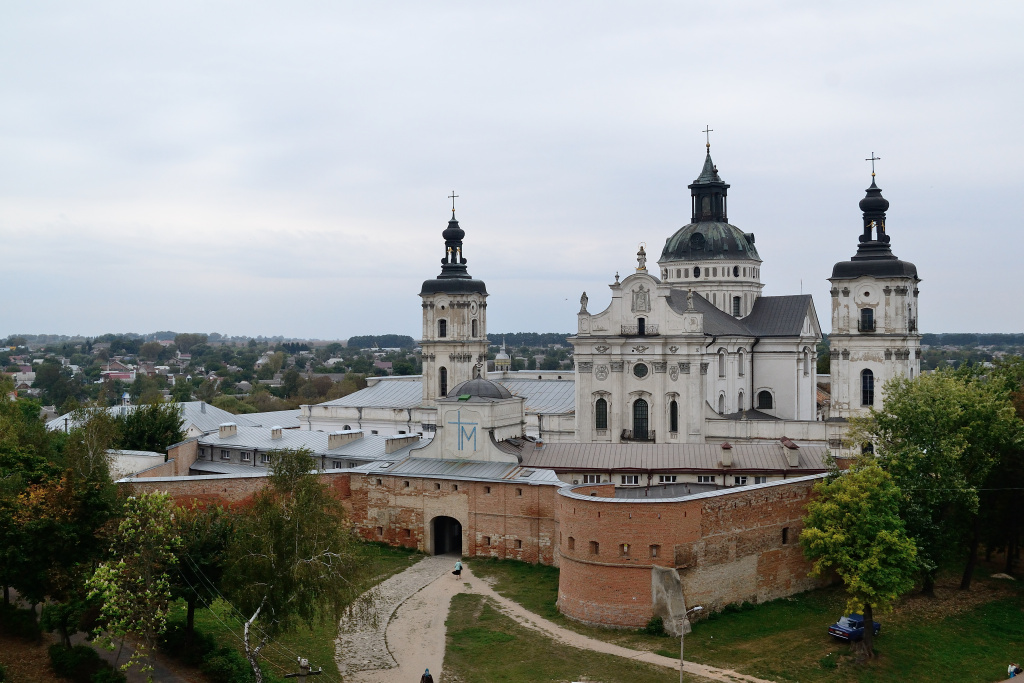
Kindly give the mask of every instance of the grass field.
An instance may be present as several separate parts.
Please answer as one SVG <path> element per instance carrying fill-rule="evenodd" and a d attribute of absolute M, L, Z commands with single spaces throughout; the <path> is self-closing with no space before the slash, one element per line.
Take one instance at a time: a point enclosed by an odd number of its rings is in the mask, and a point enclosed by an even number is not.
<path fill-rule="evenodd" d="M 458 594 L 453 598 L 446 624 L 448 630 L 444 677 L 445 683 L 548 683 L 552 681 L 599 681 L 603 683 L 673 683 L 679 680 L 679 672 L 614 656 L 581 650 L 560 644 L 521 626 L 492 607 L 482 595 Z M 687 676 L 686 680 L 694 682 L 704 680 Z"/>
<path fill-rule="evenodd" d="M 282 635 L 267 647 L 264 654 L 270 669 L 276 676 L 296 671 L 296 657 L 300 655 L 308 659 L 313 668 L 323 667 L 325 674 L 319 680 L 324 679 L 323 683 L 340 680 L 340 675 L 334 660 L 334 642 L 337 637 L 338 626 L 331 619 L 310 629 L 301 625 L 297 630 Z M 207 609 L 196 609 L 195 620 L 196 628 L 213 636 L 221 646 L 233 647 L 243 653 L 241 640 L 242 620 L 224 600 L 217 600 Z M 423 558 L 421 554 L 380 544 L 366 543 L 361 550 L 365 555 L 365 562 L 373 564 L 376 570 L 372 578 L 365 580 L 365 590 Z M 184 603 L 179 601 L 170 615 L 172 619 L 184 619 Z"/>
<path fill-rule="evenodd" d="M 934 599 L 915 596 L 905 598 L 893 613 L 875 616 L 884 626 L 876 643 L 879 659 L 865 664 L 855 664 L 846 644 L 828 638 L 825 628 L 842 613 L 845 597 L 837 586 L 720 614 L 694 625 L 693 633 L 686 638 L 687 659 L 779 681 L 880 681 L 947 680 L 989 682 L 1005 677 L 1006 663 L 1024 658 L 1024 591 L 1014 582 L 987 578 L 979 575 L 971 592 L 958 591 L 956 576 L 939 582 Z M 508 561 L 472 560 L 467 564 L 477 576 L 491 577 L 497 591 L 543 617 L 587 635 L 629 647 L 656 651 L 667 656 L 677 656 L 676 640 L 637 632 L 584 627 L 567 619 L 555 610 L 558 569 Z"/>

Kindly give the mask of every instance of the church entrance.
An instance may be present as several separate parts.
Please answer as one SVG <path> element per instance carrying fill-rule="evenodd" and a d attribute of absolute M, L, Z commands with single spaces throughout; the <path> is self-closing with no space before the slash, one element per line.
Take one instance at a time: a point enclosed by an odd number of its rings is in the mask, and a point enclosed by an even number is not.
<path fill-rule="evenodd" d="M 431 523 L 433 554 L 438 555 L 449 553 L 457 553 L 461 555 L 462 551 L 461 523 L 452 517 L 440 516 L 433 519 Z"/>

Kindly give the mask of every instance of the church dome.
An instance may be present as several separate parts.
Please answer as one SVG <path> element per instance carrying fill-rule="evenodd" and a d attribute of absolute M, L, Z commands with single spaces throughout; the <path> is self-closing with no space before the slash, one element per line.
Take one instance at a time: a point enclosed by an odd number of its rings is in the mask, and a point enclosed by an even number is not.
<path fill-rule="evenodd" d="M 886 214 L 890 204 L 882 195 L 872 173 L 872 183 L 859 203 L 859 207 L 863 213 L 863 233 L 860 237 L 857 252 L 850 260 L 838 262 L 834 266 L 831 279 L 854 279 L 865 276 L 880 278 L 905 277 L 919 280 L 916 267 L 913 263 L 898 259 L 892 252 L 890 246 L 890 237 L 887 233 Z"/>
<path fill-rule="evenodd" d="M 754 234 L 745 232 L 727 222 L 703 221 L 684 226 L 666 240 L 659 263 L 674 261 L 699 261 L 711 259 L 748 260 L 760 261 L 754 242 Z"/>
<path fill-rule="evenodd" d="M 489 399 L 502 399 L 513 398 L 511 392 L 503 386 L 494 382 L 481 378 L 476 378 L 459 384 L 449 391 L 446 400 L 458 400 L 459 397 L 467 395 L 471 397 Z"/>
<path fill-rule="evenodd" d="M 436 278 L 424 281 L 421 289 L 420 296 L 439 293 L 460 294 L 468 294 L 475 293 L 487 296 L 486 286 L 483 281 L 472 278 L 467 269 L 467 260 L 463 255 L 463 241 L 466 233 L 460 226 L 454 215 L 455 210 L 442 235 L 445 241 L 445 256 L 441 260 L 442 267 L 441 272 Z"/>

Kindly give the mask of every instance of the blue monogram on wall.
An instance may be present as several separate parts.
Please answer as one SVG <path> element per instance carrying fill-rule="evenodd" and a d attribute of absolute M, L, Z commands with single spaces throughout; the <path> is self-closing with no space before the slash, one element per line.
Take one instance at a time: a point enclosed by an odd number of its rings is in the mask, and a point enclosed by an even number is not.
<path fill-rule="evenodd" d="M 473 422 L 462 422 L 461 417 L 461 409 L 457 414 L 457 421 L 447 423 L 456 426 L 458 438 L 458 450 L 463 452 L 465 445 L 471 442 L 473 452 L 477 450 L 477 423 Z M 466 428 L 471 426 L 471 430 Z"/>

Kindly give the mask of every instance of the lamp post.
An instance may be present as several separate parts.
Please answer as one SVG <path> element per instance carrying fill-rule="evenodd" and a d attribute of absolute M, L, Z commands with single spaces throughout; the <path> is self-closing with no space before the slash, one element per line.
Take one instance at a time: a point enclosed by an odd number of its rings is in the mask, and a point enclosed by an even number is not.
<path fill-rule="evenodd" d="M 700 611 L 704 608 L 698 605 L 685 612 L 680 622 L 680 683 L 683 683 L 684 655 L 684 629 L 687 617 L 692 613 Z"/>

